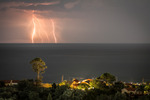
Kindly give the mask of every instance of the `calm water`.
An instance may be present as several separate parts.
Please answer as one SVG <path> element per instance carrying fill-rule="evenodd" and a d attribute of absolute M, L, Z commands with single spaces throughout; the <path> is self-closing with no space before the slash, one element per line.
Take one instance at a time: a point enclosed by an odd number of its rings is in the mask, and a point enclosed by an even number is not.
<path fill-rule="evenodd" d="M 148 81 L 150 81 L 150 44 L 0 44 L 0 80 L 13 79 L 28 79 L 35 78 L 37 74 L 33 72 L 31 66 L 29 62 L 36 57 L 41 57 L 46 63 L 48 67 L 43 75 L 44 77 L 44 82 L 60 82 L 61 80 L 61 76 L 64 75 L 64 79 L 69 80 L 73 78 L 88 78 L 97 77 L 101 75 L 101 74 L 105 72 L 109 72 L 117 76 L 118 80 L 122 80 L 124 81 L 131 82 L 129 81 L 141 82 L 142 78 L 143 78 Z"/>

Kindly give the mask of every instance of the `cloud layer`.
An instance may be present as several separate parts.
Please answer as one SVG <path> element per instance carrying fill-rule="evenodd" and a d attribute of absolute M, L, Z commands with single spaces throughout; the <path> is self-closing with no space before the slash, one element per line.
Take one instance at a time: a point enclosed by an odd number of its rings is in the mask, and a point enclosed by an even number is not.
<path fill-rule="evenodd" d="M 35 11 L 35 15 L 39 18 L 43 19 L 51 19 L 55 20 L 56 29 L 57 37 L 59 37 L 58 42 L 63 43 L 150 43 L 150 28 L 149 30 L 150 24 L 150 15 L 149 11 L 150 7 L 150 1 L 148 0 L 112 0 L 56 0 L 12 0 L 14 1 L 7 0 L 0 1 L 0 31 L 0 42 L 3 43 L 13 42 L 30 43 L 32 38 L 30 38 L 32 30 L 33 25 L 32 24 L 32 18 L 33 10 Z"/>

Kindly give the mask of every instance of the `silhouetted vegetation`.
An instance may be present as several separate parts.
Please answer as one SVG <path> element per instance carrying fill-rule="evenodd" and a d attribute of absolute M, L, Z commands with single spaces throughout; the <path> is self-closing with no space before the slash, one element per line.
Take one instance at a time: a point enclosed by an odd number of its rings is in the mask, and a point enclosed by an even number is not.
<path fill-rule="evenodd" d="M 126 93 L 122 93 L 121 90 L 125 87 L 123 83 L 121 82 L 115 82 L 112 84 L 105 85 L 108 83 L 106 83 L 100 79 L 97 79 L 97 78 L 93 80 L 88 84 L 84 83 L 79 84 L 76 88 L 72 89 L 72 88 L 68 86 L 67 81 L 65 83 L 67 84 L 60 85 L 53 83 L 52 86 L 53 87 L 45 88 L 41 86 L 37 86 L 35 81 L 31 79 L 29 80 L 21 80 L 17 85 L 9 86 L 1 85 L 0 90 L 0 100 L 150 100 L 150 95 L 146 94 L 139 95 L 130 93 L 131 94 Z M 141 89 L 141 91 L 145 91 L 149 92 L 149 89 L 150 85 L 148 84 L 140 86 L 138 86 L 137 89 Z"/>
<path fill-rule="evenodd" d="M 13 84 L 13 81 L 0 81 L 0 100 L 150 100 L 150 83 L 146 82 L 140 83 L 142 84 L 125 83 L 120 81 L 116 81 L 116 77 L 115 76 L 110 74 L 111 73 L 105 73 L 101 75 L 101 76 L 94 79 L 87 79 L 80 81 L 76 79 L 74 79 L 71 81 L 64 80 L 63 82 L 59 83 L 55 83 L 51 84 L 47 83 L 41 83 L 42 80 L 41 75 L 44 71 L 46 67 L 44 60 L 43 62 L 41 58 L 35 58 L 30 62 L 32 65 L 33 70 L 37 73 L 37 77 L 35 80 L 31 79 L 23 80 L 19 81 L 17 84 Z M 37 82 L 38 80 L 38 84 L 37 86 Z"/>
<path fill-rule="evenodd" d="M 47 67 L 44 61 L 40 58 L 37 58 L 33 59 L 31 62 L 30 60 L 30 64 L 32 64 L 32 67 L 33 71 L 37 73 L 37 75 L 36 82 L 38 86 L 42 81 L 42 77 L 43 79 L 42 74 L 46 71 L 44 71 Z"/>

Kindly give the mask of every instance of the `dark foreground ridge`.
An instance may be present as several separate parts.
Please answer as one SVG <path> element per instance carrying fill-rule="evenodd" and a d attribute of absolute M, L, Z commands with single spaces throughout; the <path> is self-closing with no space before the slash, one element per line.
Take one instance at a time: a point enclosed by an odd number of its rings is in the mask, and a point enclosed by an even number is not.
<path fill-rule="evenodd" d="M 140 83 L 128 83 L 120 81 L 117 81 L 115 76 L 109 73 L 105 73 L 100 76 L 96 78 L 92 79 L 84 79 L 80 80 L 76 79 L 68 80 L 63 80 L 63 76 L 62 78 L 62 82 L 60 83 L 43 83 L 36 80 L 31 79 L 21 80 L 20 81 L 16 80 L 1 80 L 0 83 L 0 100 L 150 100 L 150 83 L 148 82 L 144 82 L 144 80 Z"/>

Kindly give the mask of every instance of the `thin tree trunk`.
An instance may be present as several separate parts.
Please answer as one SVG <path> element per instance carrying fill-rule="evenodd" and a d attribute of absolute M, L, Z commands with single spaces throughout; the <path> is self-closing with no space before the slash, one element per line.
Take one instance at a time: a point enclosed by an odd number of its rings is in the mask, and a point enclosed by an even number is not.
<path fill-rule="evenodd" d="M 37 73 L 37 79 L 39 82 L 39 70 Z"/>
<path fill-rule="evenodd" d="M 39 72 L 38 70 L 37 75 L 36 86 L 39 86 L 39 81 L 40 83 L 39 76 Z"/>

